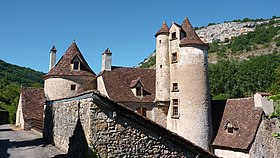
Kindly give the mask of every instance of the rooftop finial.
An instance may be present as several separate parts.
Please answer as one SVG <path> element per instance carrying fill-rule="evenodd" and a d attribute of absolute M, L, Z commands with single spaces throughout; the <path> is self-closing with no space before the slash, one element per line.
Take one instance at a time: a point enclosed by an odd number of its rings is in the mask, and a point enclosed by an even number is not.
<path fill-rule="evenodd" d="M 75 41 L 77 40 L 73 39 L 73 43 L 77 42 Z"/>

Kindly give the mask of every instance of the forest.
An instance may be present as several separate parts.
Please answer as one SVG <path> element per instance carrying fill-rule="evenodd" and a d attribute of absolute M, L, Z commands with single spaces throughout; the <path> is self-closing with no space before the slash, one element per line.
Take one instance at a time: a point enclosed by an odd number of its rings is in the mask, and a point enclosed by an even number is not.
<path fill-rule="evenodd" d="M 19 99 L 20 89 L 21 86 L 30 87 L 43 87 L 43 77 L 44 73 L 32 70 L 33 69 L 18 66 L 7 63 L 2 60 L 0 60 L 0 70 L 1 68 L 0 75 L 0 111 L 8 111 L 9 113 L 9 121 L 10 123 L 14 123 L 15 119 L 15 115 L 18 102 Z"/>

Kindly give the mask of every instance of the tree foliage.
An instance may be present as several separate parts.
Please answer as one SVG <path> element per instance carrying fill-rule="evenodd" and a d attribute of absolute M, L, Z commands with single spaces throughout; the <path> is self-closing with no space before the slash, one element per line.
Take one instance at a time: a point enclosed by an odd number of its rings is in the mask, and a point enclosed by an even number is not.
<path fill-rule="evenodd" d="M 233 60 L 222 60 L 215 64 L 209 64 L 209 76 L 211 92 L 213 99 L 224 99 L 231 98 L 252 96 L 254 93 L 262 91 L 272 91 L 273 85 L 277 83 L 276 69 L 280 66 L 280 54 L 271 54 L 267 55 L 260 56 L 252 57 L 248 60 L 241 61 Z"/>
<path fill-rule="evenodd" d="M 1 68 L 0 75 L 0 109 L 9 112 L 9 119 L 10 123 L 14 123 L 15 119 L 16 110 L 19 98 L 20 90 L 20 86 L 42 87 L 43 85 L 43 78 L 42 78 L 44 74 L 42 72 L 38 72 L 31 69 L 9 64 L 1 60 L 0 61 L 0 70 Z"/>

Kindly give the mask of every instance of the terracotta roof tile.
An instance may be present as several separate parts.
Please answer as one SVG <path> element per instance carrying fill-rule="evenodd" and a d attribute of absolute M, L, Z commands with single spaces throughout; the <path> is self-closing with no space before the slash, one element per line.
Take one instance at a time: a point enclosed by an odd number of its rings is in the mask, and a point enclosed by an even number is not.
<path fill-rule="evenodd" d="M 41 129 L 42 127 L 43 120 L 44 106 L 45 98 L 44 89 L 42 88 L 29 88 L 25 87 L 21 89 L 22 108 L 23 117 L 25 121 L 31 120 L 34 121 L 34 120 L 39 121 Z"/>
<path fill-rule="evenodd" d="M 45 76 L 45 78 L 47 78 L 51 76 L 91 76 L 95 77 L 95 74 L 91 69 L 84 58 L 80 51 L 75 42 L 73 42 L 62 57 L 58 62 Z M 77 56 L 81 63 L 80 70 L 73 70 L 71 64 L 72 60 Z"/>
<path fill-rule="evenodd" d="M 101 74 L 108 94 L 111 99 L 117 102 L 153 102 L 155 98 L 155 71 L 154 69 L 134 68 L 114 67 L 113 66 L 111 71 L 105 71 Z M 131 90 L 131 86 L 132 82 L 134 82 L 140 77 L 141 79 L 141 84 L 145 85 L 144 88 L 144 96 L 141 98 L 135 96 Z"/>
<path fill-rule="evenodd" d="M 161 34 L 169 35 L 169 28 L 166 23 L 165 21 L 164 21 L 161 28 L 160 29 L 155 35 L 155 37 Z"/>
<path fill-rule="evenodd" d="M 229 99 L 228 99 L 226 104 L 221 123 L 220 124 L 219 129 L 217 135 L 212 144 L 213 145 L 217 148 L 230 148 L 248 151 L 250 146 L 253 141 L 259 125 L 260 121 L 261 121 L 262 111 L 261 109 L 255 109 L 254 105 L 254 101 L 253 97 L 249 97 L 251 98 Z M 233 133 L 229 133 L 226 126 L 229 122 L 233 127 L 234 128 Z"/>
<path fill-rule="evenodd" d="M 188 18 L 185 18 L 182 25 L 182 32 L 183 30 L 186 34 L 186 37 L 185 37 L 180 41 L 179 46 L 181 47 L 189 45 L 203 45 L 207 46 L 199 37 L 196 33 L 189 21 Z"/>

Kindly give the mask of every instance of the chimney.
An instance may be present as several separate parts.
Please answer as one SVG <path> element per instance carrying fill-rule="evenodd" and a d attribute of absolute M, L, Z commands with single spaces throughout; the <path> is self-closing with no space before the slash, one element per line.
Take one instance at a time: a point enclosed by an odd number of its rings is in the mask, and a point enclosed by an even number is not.
<path fill-rule="evenodd" d="M 112 61 L 112 54 L 110 50 L 109 49 L 108 47 L 102 55 L 102 66 L 101 71 L 111 71 Z"/>
<path fill-rule="evenodd" d="M 57 51 L 54 45 L 50 51 L 50 61 L 49 70 L 50 70 L 55 66 L 56 62 L 56 53 Z"/>

